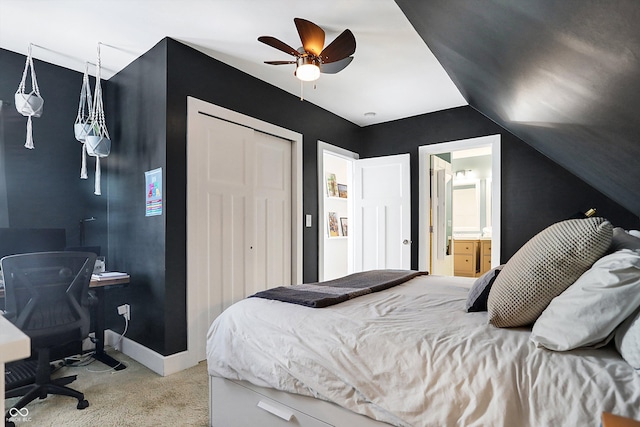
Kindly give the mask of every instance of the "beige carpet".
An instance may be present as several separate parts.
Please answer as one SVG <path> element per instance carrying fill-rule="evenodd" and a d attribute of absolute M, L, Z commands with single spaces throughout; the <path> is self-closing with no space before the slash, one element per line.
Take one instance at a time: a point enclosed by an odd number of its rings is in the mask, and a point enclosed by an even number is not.
<path fill-rule="evenodd" d="M 108 353 L 128 366 L 125 370 L 116 371 L 97 361 L 82 367 L 64 367 L 55 373 L 54 377 L 73 375 L 78 375 L 78 379 L 68 386 L 84 393 L 91 406 L 83 410 L 76 410 L 77 399 L 54 395 L 42 400 L 38 399 L 27 406 L 29 412 L 27 420 L 16 423 L 16 427 L 54 426 L 59 427 L 114 426 L 208 426 L 208 381 L 206 361 L 186 370 L 164 377 L 159 375 L 125 355 L 108 349 Z M 4 400 L 7 407 L 16 402 L 17 398 Z"/>

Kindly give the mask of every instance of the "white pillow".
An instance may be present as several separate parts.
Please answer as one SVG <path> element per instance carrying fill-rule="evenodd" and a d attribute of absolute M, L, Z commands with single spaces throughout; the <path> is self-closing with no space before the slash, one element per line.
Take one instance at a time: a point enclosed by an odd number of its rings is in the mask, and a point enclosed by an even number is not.
<path fill-rule="evenodd" d="M 551 350 L 562 351 L 601 344 L 609 337 L 616 327 L 640 306 L 640 250 L 624 249 L 601 258 L 573 284 L 557 297 L 553 299 L 534 324 L 530 339 L 539 346 L 545 347 Z"/>
<path fill-rule="evenodd" d="M 615 331 L 615 345 L 618 350 L 627 363 L 637 370 L 640 370 L 640 310 L 638 310 L 632 315 L 628 317 Z"/>
<path fill-rule="evenodd" d="M 615 227 L 613 230 L 612 240 L 611 245 L 609 251 L 614 252 L 623 249 L 629 249 L 633 250 L 640 249 L 640 238 L 633 235 L 629 232 L 620 227 Z"/>

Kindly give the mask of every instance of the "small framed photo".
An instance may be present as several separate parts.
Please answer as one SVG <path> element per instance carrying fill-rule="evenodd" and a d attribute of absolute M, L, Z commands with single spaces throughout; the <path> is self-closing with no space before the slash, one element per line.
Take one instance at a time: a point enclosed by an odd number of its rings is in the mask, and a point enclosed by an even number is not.
<path fill-rule="evenodd" d="M 347 186 L 348 185 L 342 184 L 337 184 L 338 190 L 338 194 L 340 198 L 346 198 L 348 197 Z"/>
<path fill-rule="evenodd" d="M 328 197 L 338 197 L 338 188 L 335 174 L 333 173 L 329 173 L 326 175 L 327 187 L 327 193 Z"/>
<path fill-rule="evenodd" d="M 348 218 L 346 217 L 341 217 L 340 219 L 340 223 L 343 237 L 344 236 L 348 236 Z"/>
<path fill-rule="evenodd" d="M 337 216 L 335 212 L 328 212 L 328 227 L 329 237 L 335 237 L 339 236 L 339 229 Z"/>

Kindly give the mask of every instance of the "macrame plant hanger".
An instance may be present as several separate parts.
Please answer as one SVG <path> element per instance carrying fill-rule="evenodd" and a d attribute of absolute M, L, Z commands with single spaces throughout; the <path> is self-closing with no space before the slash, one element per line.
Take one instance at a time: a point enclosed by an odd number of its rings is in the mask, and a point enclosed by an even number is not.
<path fill-rule="evenodd" d="M 92 133 L 92 124 L 91 120 L 92 108 L 92 98 L 88 70 L 89 63 L 85 63 L 85 70 L 83 78 L 83 82 L 81 90 L 77 116 L 74 125 L 74 131 L 75 137 L 82 145 L 82 158 L 80 179 L 87 179 L 86 158 L 86 137 Z"/>
<path fill-rule="evenodd" d="M 14 97 L 17 111 L 24 116 L 28 117 L 27 122 L 27 129 L 25 147 L 29 149 L 34 149 L 32 126 L 32 117 L 40 117 L 42 114 L 44 101 L 40 94 L 39 88 L 37 82 L 32 56 L 32 44 L 29 44 L 28 53 L 22 77 Z M 31 82 L 32 90 L 28 94 L 26 91 L 26 81 L 29 68 L 31 72 Z"/>
<path fill-rule="evenodd" d="M 101 176 L 100 163 L 100 158 L 108 156 L 110 152 L 111 142 L 109 134 L 106 125 L 102 96 L 101 81 L 101 71 L 100 44 L 98 42 L 97 53 L 96 76 L 96 82 L 93 100 L 93 106 L 90 119 L 91 123 L 91 132 L 85 137 L 85 145 L 88 156 L 96 157 L 95 189 L 93 194 L 97 195 L 101 195 L 101 189 L 100 180 Z"/>

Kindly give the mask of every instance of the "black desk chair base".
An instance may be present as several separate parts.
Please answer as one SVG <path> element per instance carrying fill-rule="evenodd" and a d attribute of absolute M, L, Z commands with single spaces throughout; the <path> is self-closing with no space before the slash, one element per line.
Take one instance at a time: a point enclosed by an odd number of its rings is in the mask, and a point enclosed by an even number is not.
<path fill-rule="evenodd" d="M 16 388 L 5 392 L 5 399 L 23 396 L 17 403 L 11 406 L 5 415 L 5 425 L 11 425 L 9 420 L 11 417 L 10 412 L 12 408 L 21 409 L 37 398 L 44 399 L 49 395 L 55 394 L 73 397 L 78 400 L 77 409 L 81 410 L 89 407 L 89 403 L 84 397 L 85 394 L 65 386 L 76 380 L 76 375 L 51 380 L 51 372 L 49 362 L 49 358 L 50 352 L 48 348 L 38 350 L 38 364 L 35 383 L 22 386 Z"/>

